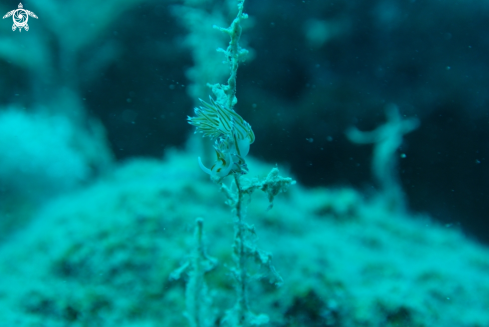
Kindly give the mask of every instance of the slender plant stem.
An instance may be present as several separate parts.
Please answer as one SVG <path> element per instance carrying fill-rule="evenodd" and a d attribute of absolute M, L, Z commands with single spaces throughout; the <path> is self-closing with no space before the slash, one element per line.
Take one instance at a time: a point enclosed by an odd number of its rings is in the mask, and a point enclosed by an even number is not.
<path fill-rule="evenodd" d="M 242 210 L 242 201 L 243 195 L 239 180 L 239 174 L 234 173 L 234 176 L 238 192 L 238 201 L 236 205 L 236 212 L 237 218 L 235 224 L 235 253 L 237 257 L 238 271 L 237 271 L 239 282 L 238 296 L 239 300 L 238 304 L 239 310 L 239 316 L 240 326 L 244 325 L 246 317 L 246 313 L 248 312 L 247 289 L 246 257 L 245 255 L 244 240 L 244 226 Z"/>

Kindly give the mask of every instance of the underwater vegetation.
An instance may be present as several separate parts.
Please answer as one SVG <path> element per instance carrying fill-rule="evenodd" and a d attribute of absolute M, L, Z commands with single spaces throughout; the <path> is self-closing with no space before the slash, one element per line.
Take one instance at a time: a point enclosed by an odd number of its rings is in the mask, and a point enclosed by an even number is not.
<path fill-rule="evenodd" d="M 486 26 L 478 20 L 489 8 L 473 1 L 444 4 L 386 1 L 308 1 L 200 0 L 164 1 L 142 0 L 74 1 L 45 0 L 21 5 L 38 18 L 29 20 L 29 28 L 12 30 L 12 18 L 20 4 L 0 4 L 0 9 L 13 15 L 3 19 L 0 33 L 0 326 L 187 326 L 191 327 L 402 326 L 489 327 L 489 248 L 473 236 L 485 241 L 483 227 L 477 235 L 469 223 L 479 218 L 486 192 L 471 182 L 474 175 L 486 187 L 485 159 L 487 128 L 483 72 L 478 55 L 484 54 L 485 42 L 467 31 Z M 462 40 L 456 27 L 440 35 L 438 28 L 465 23 L 466 15 L 477 11 Z M 448 185 L 462 199 L 431 191 Z M 445 42 L 445 57 L 427 43 Z M 469 171 L 454 158 L 460 156 L 476 165 Z M 464 103 L 468 110 L 450 116 L 469 95 L 475 98 Z M 460 141 L 451 135 L 472 124 Z M 473 154 L 453 154 L 463 146 Z M 427 15 L 443 6 L 443 14 Z M 451 179 L 453 169 L 462 179 Z M 463 140 L 477 136 L 469 146 Z M 429 36 L 420 32 L 431 26 Z"/>

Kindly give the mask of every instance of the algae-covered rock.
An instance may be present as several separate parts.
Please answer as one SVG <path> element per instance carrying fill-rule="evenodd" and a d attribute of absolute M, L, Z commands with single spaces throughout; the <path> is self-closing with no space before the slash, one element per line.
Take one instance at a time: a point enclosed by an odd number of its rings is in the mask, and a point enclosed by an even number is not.
<path fill-rule="evenodd" d="M 185 326 L 185 281 L 169 281 L 169 275 L 183 263 L 192 251 L 195 217 L 203 217 L 208 253 L 219 260 L 219 265 L 205 276 L 217 317 L 223 317 L 225 311 L 234 305 L 235 297 L 230 269 L 232 262 L 233 217 L 218 186 L 203 178 L 194 155 L 171 151 L 165 161 L 139 159 L 124 164 L 109 176 L 82 190 L 54 201 L 41 212 L 32 223 L 2 247 L 0 255 L 0 326 Z M 253 194 L 246 221 L 255 225 L 260 247 L 273 253 L 274 265 L 285 281 L 279 289 L 264 280 L 250 283 L 250 307 L 270 316 L 270 326 L 488 326 L 489 288 L 489 251 L 463 236 L 460 231 L 433 223 L 428 217 L 393 214 L 379 201 L 369 201 L 352 189 L 323 189 L 307 190 L 296 184 L 289 192 L 277 197 L 273 208 L 267 212 L 268 200 L 264 194 Z M 250 171 L 262 178 L 271 167 L 250 159 Z M 250 272 L 258 271 L 250 265 Z"/>

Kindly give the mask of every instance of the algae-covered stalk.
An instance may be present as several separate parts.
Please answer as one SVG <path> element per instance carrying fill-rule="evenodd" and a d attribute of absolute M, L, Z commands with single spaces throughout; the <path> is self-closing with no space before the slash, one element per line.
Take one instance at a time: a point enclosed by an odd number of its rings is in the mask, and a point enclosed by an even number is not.
<path fill-rule="evenodd" d="M 248 285 L 252 278 L 260 278 L 263 276 L 250 276 L 247 269 L 248 259 L 252 259 L 260 266 L 264 267 L 271 283 L 278 285 L 282 284 L 282 279 L 271 263 L 272 255 L 256 247 L 256 235 L 254 226 L 245 223 L 246 211 L 245 196 L 250 196 L 254 190 L 260 189 L 268 194 L 271 206 L 274 196 L 287 190 L 289 186 L 295 183 L 292 179 L 279 176 L 275 167 L 263 182 L 256 179 L 249 179 L 243 176 L 249 172 L 245 159 L 255 138 L 251 125 L 244 120 L 233 108 L 237 103 L 236 92 L 236 81 L 239 64 L 248 51 L 238 46 L 242 30 L 241 21 L 249 17 L 243 12 L 245 0 L 238 0 L 238 15 L 228 28 L 214 27 L 228 35 L 230 39 L 229 45 L 226 50 L 217 49 L 224 54 L 230 69 L 230 76 L 228 80 L 228 85 L 216 84 L 208 84 L 216 98 L 210 97 L 210 103 L 201 100 L 202 106 L 194 109 L 196 117 L 188 117 L 189 123 L 196 127 L 196 132 L 202 133 L 204 137 L 209 137 L 215 141 L 214 148 L 217 158 L 215 163 L 208 169 L 198 157 L 200 168 L 210 176 L 213 181 L 221 185 L 221 190 L 228 198 L 227 203 L 236 214 L 234 228 L 233 257 L 235 265 L 231 270 L 236 282 L 237 299 L 234 307 L 228 310 L 222 322 L 226 325 L 243 327 L 248 326 L 258 326 L 267 323 L 269 319 L 265 314 L 255 314 L 250 310 L 248 300 Z M 234 184 L 236 191 L 232 191 L 223 182 L 228 175 L 233 175 Z"/>

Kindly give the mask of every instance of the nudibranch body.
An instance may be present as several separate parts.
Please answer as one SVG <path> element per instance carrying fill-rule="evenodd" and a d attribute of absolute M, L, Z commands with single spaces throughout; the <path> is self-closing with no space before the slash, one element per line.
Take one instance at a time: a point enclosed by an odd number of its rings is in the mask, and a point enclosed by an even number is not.
<path fill-rule="evenodd" d="M 188 117 L 188 122 L 192 125 L 196 127 L 195 133 L 199 132 L 203 134 L 203 137 L 209 137 L 216 140 L 214 146 L 217 157 L 215 164 L 210 169 L 204 166 L 199 156 L 199 165 L 203 171 L 210 175 L 211 178 L 219 180 L 233 172 L 243 174 L 247 172 L 246 164 L 243 158 L 249 153 L 250 145 L 254 142 L 255 137 L 250 125 L 238 114 L 234 110 L 221 105 L 215 101 L 210 96 L 210 104 L 200 99 L 202 106 L 194 109 L 196 117 Z"/>

